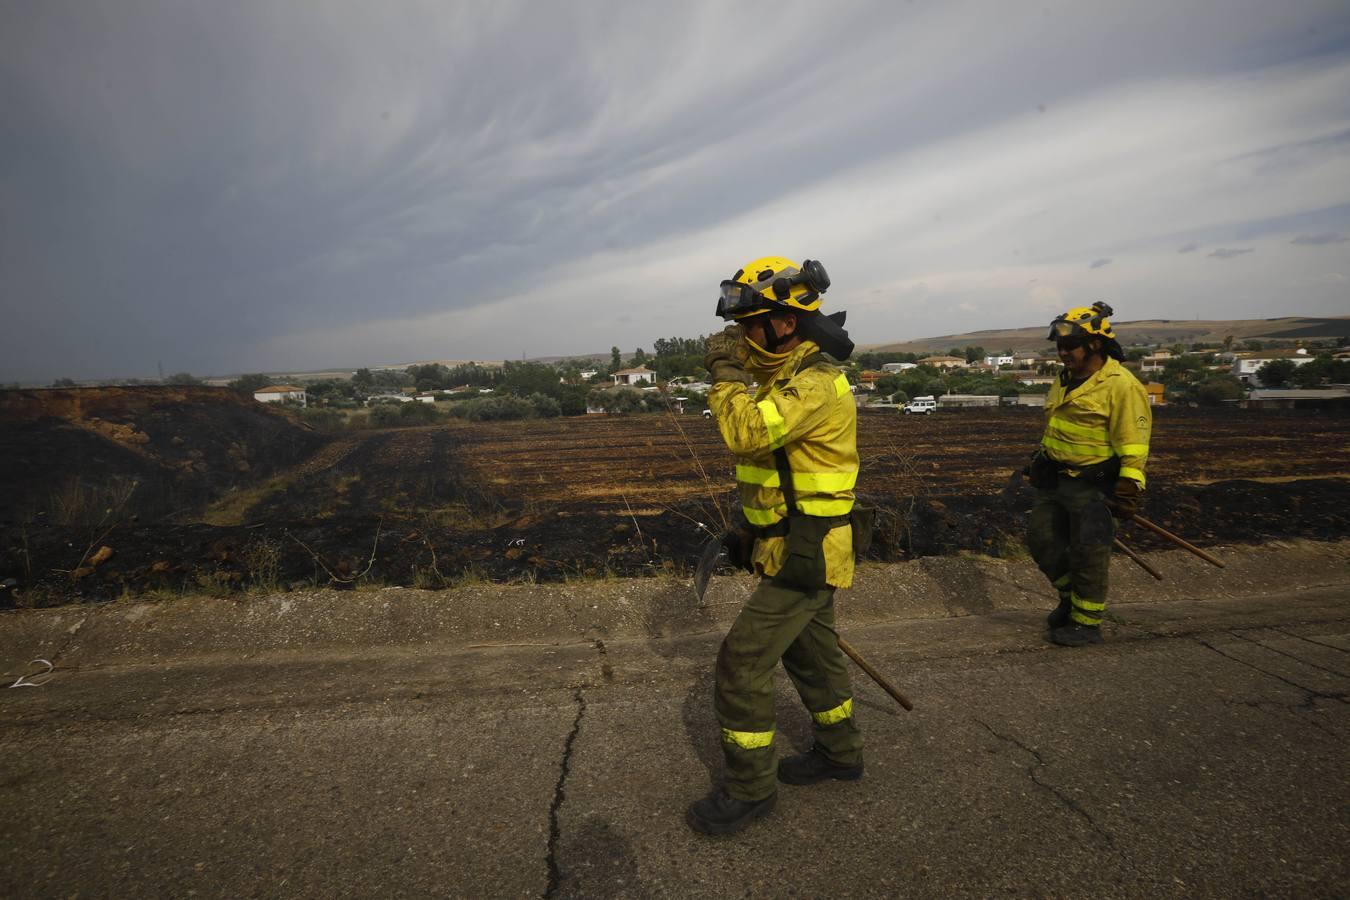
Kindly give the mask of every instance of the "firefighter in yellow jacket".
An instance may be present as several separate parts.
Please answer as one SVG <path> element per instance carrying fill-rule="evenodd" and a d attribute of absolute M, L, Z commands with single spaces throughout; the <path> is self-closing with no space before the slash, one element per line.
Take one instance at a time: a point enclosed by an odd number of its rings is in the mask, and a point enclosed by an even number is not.
<path fill-rule="evenodd" d="M 831 283 L 821 263 L 809 259 L 800 265 L 778 256 L 752 261 L 722 284 L 717 314 L 735 323 L 709 340 L 705 363 L 713 381 L 708 401 L 722 436 L 736 460 L 736 478 L 746 526 L 730 533 L 726 541 L 730 559 L 762 577 L 720 647 L 716 668 L 715 706 L 726 762 L 726 783 L 689 808 L 687 822 L 697 831 L 716 835 L 737 831 L 775 807 L 778 781 L 799 786 L 833 779 L 855 780 L 863 774 L 861 735 L 855 723 L 852 690 L 834 626 L 833 592 L 852 583 L 854 559 L 852 513 L 859 462 L 856 446 L 856 409 L 849 383 L 834 361 L 846 359 L 853 347 L 842 327 L 844 313 L 820 314 L 821 295 Z M 815 740 L 810 752 L 775 763 L 773 673 L 780 659 L 813 719 Z"/>
<path fill-rule="evenodd" d="M 1028 545 L 1033 558 L 1058 592 L 1059 604 L 1047 617 L 1054 643 L 1074 647 L 1102 642 L 1100 626 L 1107 602 L 1109 560 L 1115 532 L 1114 518 L 1129 518 L 1137 509 L 1144 486 L 1151 427 L 1151 413 L 1144 387 L 1121 363 L 1125 357 L 1108 320 L 1113 310 L 1102 302 L 1089 307 L 1072 309 L 1053 320 L 1048 339 L 1053 340 L 1064 369 L 1046 397 L 1046 429 L 1030 469 L 1031 483 L 1039 492 L 1028 522 Z"/>

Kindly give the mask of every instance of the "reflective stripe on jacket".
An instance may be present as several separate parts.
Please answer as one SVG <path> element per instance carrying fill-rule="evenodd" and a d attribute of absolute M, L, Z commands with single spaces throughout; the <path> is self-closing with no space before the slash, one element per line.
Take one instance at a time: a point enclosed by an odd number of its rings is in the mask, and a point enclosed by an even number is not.
<path fill-rule="evenodd" d="M 828 517 L 847 515 L 852 509 L 859 462 L 856 445 L 856 406 L 847 380 L 839 368 L 822 362 L 796 372 L 801 361 L 819 349 L 814 342 L 806 341 L 793 350 L 776 374 L 752 397 L 742 383 L 726 382 L 715 384 L 707 397 L 722 436 L 736 459 L 736 475 L 743 512 L 749 524 L 762 527 L 775 524 L 788 515 L 773 451 L 781 446 L 786 450 L 799 510 L 806 515 Z M 826 579 L 830 585 L 841 588 L 851 586 L 853 567 L 851 526 L 844 524 L 829 531 L 825 539 Z M 785 537 L 766 537 L 755 542 L 754 561 L 761 574 L 771 577 L 781 569 L 787 552 Z"/>
<path fill-rule="evenodd" d="M 1053 383 L 1046 401 L 1046 428 L 1041 442 L 1050 458 L 1069 467 L 1069 475 L 1076 475 L 1075 468 L 1103 462 L 1113 457 L 1120 457 L 1120 476 L 1135 480 L 1142 488 L 1146 482 L 1144 472 L 1148 454 L 1151 429 L 1151 411 L 1144 387 L 1132 373 L 1113 358 L 1108 358 L 1102 368 L 1066 396 L 1062 379 Z"/>

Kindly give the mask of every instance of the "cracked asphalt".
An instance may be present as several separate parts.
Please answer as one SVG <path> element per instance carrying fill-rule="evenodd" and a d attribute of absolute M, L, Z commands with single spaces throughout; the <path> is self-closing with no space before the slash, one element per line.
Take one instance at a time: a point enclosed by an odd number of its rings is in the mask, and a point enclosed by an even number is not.
<path fill-rule="evenodd" d="M 194 607 L 103 609 L 70 632 L 73 613 L 0 620 L 11 657 L 52 623 L 56 676 L 42 688 L 0 689 L 0 894 L 7 897 L 246 896 L 348 897 L 1107 896 L 1344 896 L 1350 892 L 1350 713 L 1350 573 L 1343 544 L 1314 572 L 1304 556 L 1264 558 L 1268 580 L 1241 584 L 1201 579 L 1162 598 L 1125 591 L 1103 646 L 1067 650 L 1043 640 L 1044 605 L 1007 599 L 1020 569 L 987 580 L 1001 599 L 970 615 L 942 603 L 886 616 L 884 601 L 841 599 L 841 631 L 916 703 L 908 714 L 854 668 L 858 716 L 867 741 L 865 777 L 857 783 L 782 788 L 778 810 L 737 837 L 707 838 L 688 831 L 682 813 L 719 778 L 721 760 L 711 708 L 712 660 L 734 603 L 692 616 L 665 607 L 636 629 L 579 620 L 580 602 L 551 619 L 540 593 L 507 592 L 519 618 L 453 638 L 426 625 L 414 604 L 399 613 L 405 628 L 382 642 L 304 640 L 271 646 L 266 622 L 249 632 L 242 619 L 187 648 L 181 636 Z M 779 751 L 807 747 L 809 720 L 779 673 Z M 910 569 L 873 573 L 877 596 Z M 1155 554 L 1159 567 L 1177 572 L 1178 556 Z M 315 616 L 296 598 L 287 616 Z M 659 586 L 627 583 L 626 598 Z M 749 589 L 730 581 L 720 597 Z"/>

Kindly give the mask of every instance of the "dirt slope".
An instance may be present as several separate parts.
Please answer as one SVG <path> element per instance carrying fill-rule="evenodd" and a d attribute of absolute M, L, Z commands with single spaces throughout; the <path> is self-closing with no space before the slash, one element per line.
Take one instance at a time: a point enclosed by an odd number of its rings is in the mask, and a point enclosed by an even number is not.
<path fill-rule="evenodd" d="M 7 501 L 0 509 L 0 522 L 12 524 L 45 520 L 73 524 L 100 520 L 110 505 L 118 506 L 122 515 L 155 518 L 194 509 L 228 491 L 251 484 L 301 460 L 323 442 L 321 437 L 286 413 L 225 388 L 155 386 L 0 391 L 0 490 Z"/>

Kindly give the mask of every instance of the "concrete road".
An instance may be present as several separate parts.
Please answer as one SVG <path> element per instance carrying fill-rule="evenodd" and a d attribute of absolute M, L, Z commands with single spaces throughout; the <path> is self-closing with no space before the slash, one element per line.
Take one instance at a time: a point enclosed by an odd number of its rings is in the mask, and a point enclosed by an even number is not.
<path fill-rule="evenodd" d="M 1350 890 L 1350 713 L 1350 547 L 1335 544 L 1220 551 L 1230 569 L 1209 571 L 1174 553 L 1149 558 L 1171 576 L 1165 587 L 1116 566 L 1122 584 L 1105 645 L 1069 651 L 1044 642 L 1045 591 L 1027 564 L 965 559 L 873 569 L 840 603 L 841 627 L 854 645 L 916 702 L 908 714 L 854 669 L 859 718 L 867 741 L 867 775 L 860 783 L 781 788 L 779 810 L 741 835 L 716 840 L 691 833 L 683 811 L 719 777 L 721 759 L 711 707 L 711 667 L 721 635 L 749 581 L 720 578 L 707 606 L 695 606 L 684 581 L 622 582 L 560 588 L 482 586 L 458 592 L 351 593 L 74 608 L 0 616 L 0 656 L 10 684 L 32 656 L 56 657 L 56 674 L 42 687 L 0 688 L 0 895 L 8 897 L 495 897 L 1158 896 L 1345 896 Z M 784 677 L 779 680 L 780 751 L 807 747 L 810 725 Z"/>

